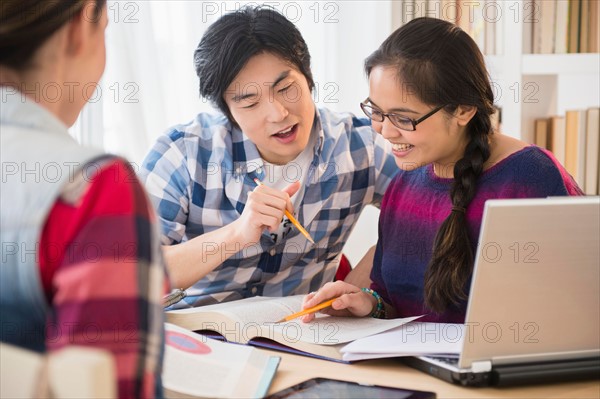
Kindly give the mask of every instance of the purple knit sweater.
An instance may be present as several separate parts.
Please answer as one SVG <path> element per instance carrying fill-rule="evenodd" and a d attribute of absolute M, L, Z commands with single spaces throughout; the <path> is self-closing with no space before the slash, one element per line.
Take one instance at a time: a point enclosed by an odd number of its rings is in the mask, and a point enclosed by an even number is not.
<path fill-rule="evenodd" d="M 387 190 L 382 203 L 379 224 L 379 235 L 371 277 L 373 289 L 395 308 L 399 317 L 427 314 L 421 321 L 464 323 L 467 301 L 451 307 L 439 315 L 426 308 L 424 302 L 424 276 L 432 251 L 433 242 L 437 231 L 450 212 L 451 204 L 449 193 L 453 179 L 438 178 L 434 173 L 431 164 L 412 171 L 401 172 L 394 178 Z M 476 195 L 468 207 L 466 214 L 469 226 L 469 234 L 474 252 L 479 235 L 485 201 L 489 199 L 512 198 L 540 198 L 551 196 L 582 195 L 582 191 L 565 170 L 550 153 L 535 146 L 529 146 L 511 155 L 484 172 L 478 180 Z M 470 280 L 465 287 L 465 294 L 469 292 Z"/>

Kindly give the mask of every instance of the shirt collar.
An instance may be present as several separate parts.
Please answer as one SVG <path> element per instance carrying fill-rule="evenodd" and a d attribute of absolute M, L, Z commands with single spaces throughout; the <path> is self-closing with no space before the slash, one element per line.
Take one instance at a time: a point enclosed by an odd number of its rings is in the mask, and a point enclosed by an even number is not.
<path fill-rule="evenodd" d="M 231 133 L 232 137 L 232 142 L 233 160 L 235 169 L 234 174 L 241 175 L 255 172 L 258 169 L 263 167 L 263 161 L 256 146 L 240 129 L 237 125 L 233 125 Z"/>
<path fill-rule="evenodd" d="M 48 110 L 15 88 L 6 86 L 0 86 L 0 124 L 15 126 L 56 133 L 69 135 L 67 126 Z"/>
<path fill-rule="evenodd" d="M 311 135 L 316 134 L 318 139 L 315 142 L 315 149 L 314 153 L 315 159 L 320 158 L 322 153 L 325 139 L 325 135 L 323 130 L 321 117 L 316 107 L 315 108 L 315 116 L 312 129 L 311 131 Z"/>

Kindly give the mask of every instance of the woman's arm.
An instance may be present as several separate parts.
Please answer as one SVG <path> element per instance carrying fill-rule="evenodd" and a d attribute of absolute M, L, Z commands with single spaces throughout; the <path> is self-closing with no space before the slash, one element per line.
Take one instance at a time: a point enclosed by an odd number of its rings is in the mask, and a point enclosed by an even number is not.
<path fill-rule="evenodd" d="M 365 255 L 346 277 L 344 281 L 355 286 L 360 287 L 370 287 L 371 283 L 370 275 L 373 265 L 373 261 L 376 247 L 372 246 L 366 253 Z"/>

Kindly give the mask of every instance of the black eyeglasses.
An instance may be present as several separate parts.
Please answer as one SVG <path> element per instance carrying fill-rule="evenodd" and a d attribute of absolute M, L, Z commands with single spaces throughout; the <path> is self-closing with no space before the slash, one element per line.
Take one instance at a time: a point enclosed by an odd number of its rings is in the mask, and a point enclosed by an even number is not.
<path fill-rule="evenodd" d="M 436 113 L 447 105 L 447 104 L 437 107 L 425 115 L 417 119 L 406 118 L 395 113 L 385 113 L 378 109 L 366 103 L 369 99 L 368 98 L 359 105 L 367 117 L 376 122 L 383 122 L 386 116 L 393 125 L 402 130 L 409 131 L 415 131 L 417 125 Z"/>

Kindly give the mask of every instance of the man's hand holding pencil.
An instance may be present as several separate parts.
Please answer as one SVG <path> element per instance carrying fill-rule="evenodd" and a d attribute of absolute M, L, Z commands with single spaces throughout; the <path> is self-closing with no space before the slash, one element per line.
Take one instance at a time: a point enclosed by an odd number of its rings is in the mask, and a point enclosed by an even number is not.
<path fill-rule="evenodd" d="M 264 185 L 260 184 L 252 191 L 248 192 L 248 198 L 244 209 L 240 218 L 234 222 L 238 242 L 244 244 L 258 242 L 263 231 L 267 229 L 271 232 L 276 231 L 279 225 L 283 219 L 286 211 L 293 213 L 293 206 L 290 199 L 298 190 L 301 187 L 299 181 L 291 184 L 282 191 L 277 190 Z"/>
<path fill-rule="evenodd" d="M 300 182 L 296 182 L 285 188 L 283 192 L 288 194 L 288 195 L 283 213 L 298 230 L 314 245 L 314 241 L 308 232 L 304 228 L 296 219 L 293 215 L 293 208 L 291 204 L 290 197 L 298 190 L 300 186 Z M 269 188 L 268 187 L 263 189 L 262 187 L 266 187 L 259 179 L 253 179 L 257 185 L 257 189 L 254 191 L 261 190 L 269 195 L 280 197 L 279 191 Z M 277 222 L 273 225 L 265 225 L 265 227 L 268 227 L 271 232 L 277 229 L 279 222 Z M 271 207 L 278 205 L 275 203 L 271 203 Z M 280 222 L 283 218 L 282 216 L 279 220 Z"/>

